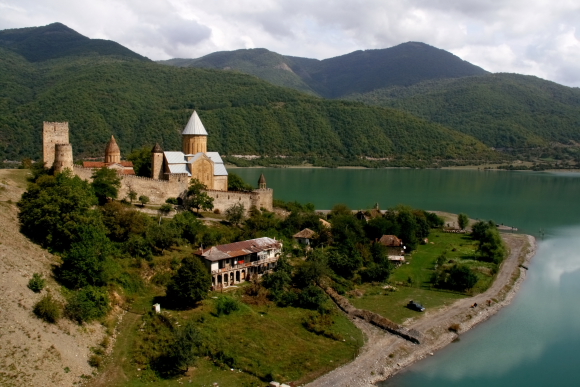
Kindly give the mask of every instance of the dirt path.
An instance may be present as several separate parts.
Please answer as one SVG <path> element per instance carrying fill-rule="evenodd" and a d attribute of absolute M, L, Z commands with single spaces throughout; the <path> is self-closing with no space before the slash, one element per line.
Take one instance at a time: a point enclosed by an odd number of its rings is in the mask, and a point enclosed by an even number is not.
<path fill-rule="evenodd" d="M 433 311 L 429 311 L 421 318 L 410 323 L 407 327 L 416 329 L 424 334 L 424 340 L 419 346 L 380 330 L 357 318 L 354 322 L 367 335 L 367 342 L 356 359 L 352 362 L 332 371 L 311 383 L 307 386 L 314 387 L 351 386 L 370 386 L 379 381 L 384 380 L 410 365 L 452 342 L 458 335 L 448 329 L 453 324 L 458 324 L 459 333 L 465 332 L 477 324 L 489 318 L 511 302 L 525 276 L 526 270 L 519 267 L 520 263 L 526 265 L 535 253 L 536 246 L 534 238 L 526 235 L 510 234 L 503 234 L 502 237 L 509 247 L 511 253 L 502 265 L 494 283 L 487 291 L 473 297 L 459 300 L 449 306 Z M 479 305 L 474 308 L 470 307 L 475 303 Z M 489 306 L 487 300 L 491 301 Z"/>

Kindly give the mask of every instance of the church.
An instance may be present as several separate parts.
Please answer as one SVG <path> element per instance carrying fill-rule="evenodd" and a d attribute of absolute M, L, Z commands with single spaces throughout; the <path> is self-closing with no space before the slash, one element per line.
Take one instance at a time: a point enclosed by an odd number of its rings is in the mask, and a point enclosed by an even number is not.
<path fill-rule="evenodd" d="M 218 152 L 207 152 L 207 138 L 208 134 L 196 111 L 194 111 L 191 116 L 187 124 L 182 132 L 182 151 L 164 151 L 157 143 L 152 150 L 152 179 L 169 180 L 172 175 L 186 174 L 189 178 L 193 178 L 197 179 L 205 185 L 209 190 L 227 191 L 228 187 L 228 173 L 224 165 L 222 158 Z"/>

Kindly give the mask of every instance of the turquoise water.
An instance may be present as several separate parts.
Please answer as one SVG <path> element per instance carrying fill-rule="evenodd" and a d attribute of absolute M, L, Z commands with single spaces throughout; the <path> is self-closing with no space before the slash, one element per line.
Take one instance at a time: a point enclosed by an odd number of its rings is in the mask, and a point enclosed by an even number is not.
<path fill-rule="evenodd" d="M 488 321 L 463 335 L 460 340 L 382 384 L 391 387 L 440 386 L 580 386 L 580 354 L 580 183 L 580 174 L 568 173 L 546 173 L 446 170 L 358 170 L 314 169 L 236 169 L 232 170 L 250 182 L 257 182 L 260 172 L 264 173 L 277 199 L 311 202 L 319 209 L 330 209 L 335 203 L 347 203 L 352 209 L 367 208 L 378 202 L 383 209 L 402 203 L 425 209 L 467 213 L 472 218 L 490 219 L 512 226 L 538 237 L 539 249 L 530 266 L 527 278 L 513 303 Z"/>

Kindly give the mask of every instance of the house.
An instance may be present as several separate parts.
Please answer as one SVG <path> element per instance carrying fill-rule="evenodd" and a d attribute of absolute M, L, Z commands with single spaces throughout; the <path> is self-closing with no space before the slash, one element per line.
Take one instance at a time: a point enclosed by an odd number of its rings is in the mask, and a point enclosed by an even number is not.
<path fill-rule="evenodd" d="M 388 258 L 390 261 L 397 262 L 401 263 L 405 261 L 404 255 L 405 253 L 405 246 L 403 246 L 403 241 L 394 235 L 383 235 L 377 242 L 381 244 L 387 248 Z"/>
<path fill-rule="evenodd" d="M 215 289 L 231 286 L 241 282 L 249 280 L 255 275 L 260 276 L 274 268 L 281 254 L 282 248 L 282 243 L 274 239 L 265 237 L 255 239 L 215 246 L 205 250 L 201 249 L 193 254 L 200 256 L 206 265 L 212 276 L 212 288 Z"/>
<path fill-rule="evenodd" d="M 315 239 L 316 233 L 312 230 L 308 228 L 306 228 L 292 236 L 298 243 L 306 245 L 310 245 L 313 239 Z"/>

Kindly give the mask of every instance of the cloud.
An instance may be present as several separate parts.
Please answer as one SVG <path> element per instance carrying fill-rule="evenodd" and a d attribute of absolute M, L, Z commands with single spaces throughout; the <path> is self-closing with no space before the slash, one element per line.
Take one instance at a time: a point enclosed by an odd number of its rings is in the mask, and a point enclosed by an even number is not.
<path fill-rule="evenodd" d="M 217 51 L 256 47 L 264 47 L 282 54 L 322 59 L 361 49 L 387 48 L 408 41 L 419 41 L 450 51 L 468 61 L 494 72 L 515 72 L 535 75 L 569 85 L 580 86 L 579 36 L 580 2 L 569 0 L 552 1 L 542 0 L 406 0 L 269 0 L 161 0 L 146 2 L 139 0 L 101 0 L 97 2 L 79 2 L 75 0 L 0 0 L 0 29 L 44 25 L 58 20 L 88 37 L 111 39 L 153 59 L 166 59 L 172 57 L 198 57 Z"/>

